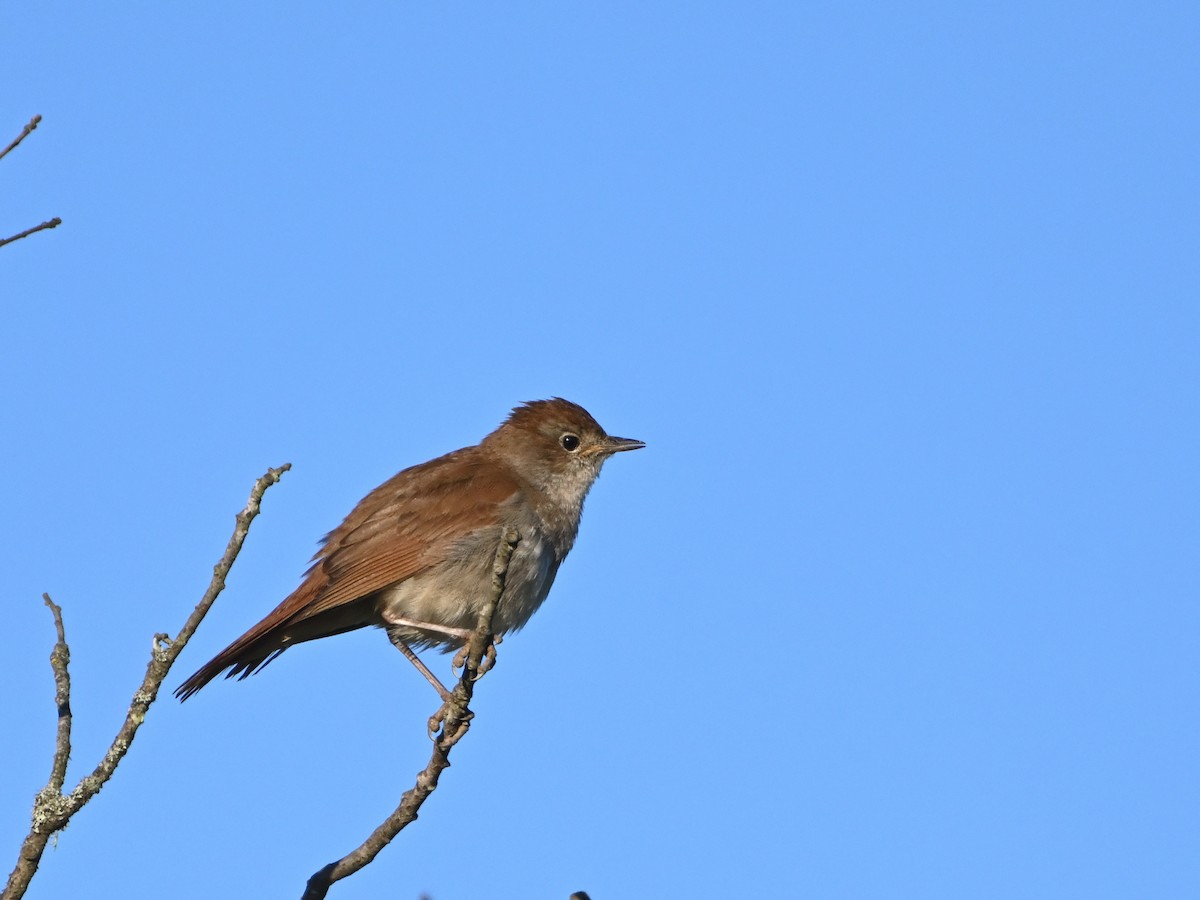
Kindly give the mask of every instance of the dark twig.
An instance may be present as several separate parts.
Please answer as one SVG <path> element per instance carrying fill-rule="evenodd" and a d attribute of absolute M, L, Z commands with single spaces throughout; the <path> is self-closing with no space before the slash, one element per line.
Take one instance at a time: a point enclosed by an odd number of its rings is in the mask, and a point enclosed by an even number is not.
<path fill-rule="evenodd" d="M 263 495 L 291 466 L 286 464 L 270 470 L 255 483 L 246 506 L 236 517 L 235 528 L 223 556 L 216 565 L 208 589 L 174 640 L 165 634 L 155 634 L 151 658 L 144 680 L 133 696 L 124 722 L 98 766 L 67 794 L 62 792 L 71 745 L 70 681 L 67 667 L 70 655 L 60 609 L 45 595 L 45 601 L 54 616 L 58 639 L 51 657 L 55 680 L 58 727 L 50 782 L 35 796 L 31 829 L 21 846 L 18 860 L 0 900 L 17 900 L 23 896 L 38 866 L 47 843 L 52 835 L 66 826 L 72 816 L 102 789 L 128 751 L 171 666 L 225 586 L 225 580 L 245 541 L 252 521 L 260 512 Z"/>
<path fill-rule="evenodd" d="M 52 229 L 61 224 L 61 219 L 57 216 L 38 225 L 7 238 L 0 239 L 0 247 L 44 230 Z M 34 115 L 30 121 L 24 127 L 22 131 L 0 154 L 1 159 L 20 144 L 27 136 L 35 130 L 42 119 L 41 115 Z"/>
<path fill-rule="evenodd" d="M 8 238 L 0 239 L 0 247 L 26 237 L 40 231 L 54 228 L 61 224 L 62 220 L 58 216 Z"/>
<path fill-rule="evenodd" d="M 440 775 L 449 765 L 449 752 L 467 732 L 473 715 L 469 707 L 476 681 L 486 669 L 482 660 L 492 656 L 493 636 L 491 630 L 492 616 L 503 592 L 510 559 L 521 537 L 515 529 L 508 528 L 503 535 L 494 559 L 491 595 L 480 610 L 476 627 L 468 642 L 462 674 L 450 695 L 428 722 L 433 735 L 434 747 L 429 763 L 418 775 L 414 787 L 404 793 L 397 809 L 357 848 L 339 860 L 320 869 L 308 881 L 301 900 L 322 900 L 333 883 L 350 875 L 369 864 L 402 829 L 417 818 L 420 807 L 437 786 Z"/>
<path fill-rule="evenodd" d="M 1 159 L 20 144 L 30 133 L 35 130 L 43 117 L 39 114 L 33 116 L 29 123 L 25 125 L 21 133 L 2 151 L 0 151 L 0 159 Z"/>

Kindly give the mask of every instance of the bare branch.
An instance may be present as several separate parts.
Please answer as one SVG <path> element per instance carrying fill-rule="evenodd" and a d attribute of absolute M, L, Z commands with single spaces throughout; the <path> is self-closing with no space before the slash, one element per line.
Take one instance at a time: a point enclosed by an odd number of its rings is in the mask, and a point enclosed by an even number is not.
<path fill-rule="evenodd" d="M 61 218 L 55 217 L 51 219 L 8 238 L 0 239 L 0 247 L 26 237 L 43 230 L 53 229 L 62 223 Z"/>
<path fill-rule="evenodd" d="M 55 217 L 8 238 L 0 239 L 0 247 L 24 238 L 37 232 L 54 228 L 61 224 L 61 218 Z M 34 115 L 21 132 L 0 154 L 0 160 L 14 149 L 31 133 L 36 129 L 42 119 L 41 115 Z"/>
<path fill-rule="evenodd" d="M 467 733 L 473 714 L 469 708 L 475 683 L 488 669 L 495 658 L 492 620 L 496 606 L 503 592 L 509 564 L 520 537 L 516 529 L 510 528 L 504 532 L 494 558 L 491 595 L 480 610 L 476 628 L 460 656 L 463 664 L 462 674 L 454 689 L 429 721 L 429 730 L 433 734 L 434 748 L 428 764 L 418 775 L 414 787 L 404 793 L 397 809 L 383 821 L 360 846 L 339 860 L 320 869 L 308 881 L 301 900 L 324 900 L 331 885 L 368 865 L 389 842 L 407 825 L 416 819 L 420 808 L 437 786 L 440 775 L 449 765 L 450 750 Z"/>
<path fill-rule="evenodd" d="M 0 153 L 0 159 L 1 159 L 20 144 L 30 133 L 35 130 L 43 117 L 39 114 L 33 116 L 29 123 L 25 125 L 21 133 Z"/>
<path fill-rule="evenodd" d="M 70 754 L 72 718 L 70 707 L 70 681 L 68 669 L 70 654 L 60 607 L 54 604 L 48 594 L 43 594 L 44 602 L 52 612 L 57 634 L 57 641 L 50 656 L 55 682 L 55 701 L 58 713 L 57 731 L 50 778 L 47 784 L 35 797 L 31 830 L 22 843 L 17 861 L 4 892 L 0 897 L 7 900 L 21 897 L 36 871 L 49 836 L 44 830 L 45 820 L 58 814 L 64 801 L 61 791 Z"/>
<path fill-rule="evenodd" d="M 24 894 L 39 864 L 46 845 L 52 835 L 66 826 L 72 816 L 102 789 L 126 754 L 173 663 L 225 586 L 225 580 L 245 541 L 251 524 L 260 511 L 263 496 L 268 488 L 277 483 L 290 464 L 270 470 L 255 482 L 246 506 L 236 517 L 234 531 L 223 555 L 216 565 L 208 588 L 174 640 L 165 634 L 155 634 L 151 657 L 143 682 L 134 694 L 124 722 L 100 763 L 68 795 L 62 792 L 70 746 L 71 715 L 69 703 L 70 685 L 67 668 L 70 655 L 60 610 L 46 595 L 45 600 L 54 616 L 58 639 L 51 657 L 54 672 L 59 720 L 51 779 L 35 798 L 30 831 L 22 844 L 18 860 L 0 900 L 19 900 Z"/>
<path fill-rule="evenodd" d="M 43 593 L 43 600 L 52 613 L 57 633 L 57 641 L 50 657 L 55 683 L 55 700 L 58 716 L 56 745 L 48 788 L 59 793 L 64 783 L 71 747 L 72 716 L 70 706 L 70 678 L 68 669 L 70 658 L 70 651 L 66 640 L 61 608 L 53 603 L 48 593 Z"/>

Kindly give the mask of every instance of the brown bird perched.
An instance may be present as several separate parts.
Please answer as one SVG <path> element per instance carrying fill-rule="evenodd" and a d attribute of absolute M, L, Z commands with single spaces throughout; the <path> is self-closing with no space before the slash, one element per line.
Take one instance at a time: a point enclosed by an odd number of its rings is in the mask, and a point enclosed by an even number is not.
<path fill-rule="evenodd" d="M 500 635 L 519 630 L 545 600 L 558 569 L 574 543 L 586 495 L 611 454 L 645 447 L 641 441 L 609 436 L 585 409 L 560 397 L 523 404 L 480 443 L 404 470 L 368 494 L 335 530 L 327 535 L 301 585 L 267 616 L 191 676 L 174 693 L 184 701 L 227 668 L 227 677 L 252 675 L 292 645 L 372 625 L 387 628 L 390 638 L 444 695 L 445 689 L 417 658 L 413 648 L 437 647 L 447 650 L 461 647 L 476 622 L 480 606 L 489 595 L 493 557 L 504 530 L 514 527 L 521 537 L 509 564 L 505 589 L 493 617 L 493 630 Z"/>

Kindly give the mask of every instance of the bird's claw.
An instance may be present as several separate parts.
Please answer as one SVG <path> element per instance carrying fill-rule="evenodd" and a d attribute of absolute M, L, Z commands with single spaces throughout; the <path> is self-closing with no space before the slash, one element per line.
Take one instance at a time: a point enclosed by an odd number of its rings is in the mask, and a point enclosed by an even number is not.
<path fill-rule="evenodd" d="M 445 742 L 449 746 L 455 745 L 468 730 L 474 715 L 471 711 L 467 710 L 460 716 L 456 716 L 451 719 L 447 717 L 445 705 L 429 717 L 427 724 L 427 732 L 430 739 L 435 742 Z"/>
<path fill-rule="evenodd" d="M 444 724 L 446 713 L 444 704 L 433 714 L 429 718 L 427 722 L 427 731 L 428 735 L 431 740 L 436 740 L 438 735 Z"/>
<path fill-rule="evenodd" d="M 488 643 L 477 670 L 471 675 L 473 682 L 477 680 L 494 667 L 497 658 L 495 646 L 502 641 L 501 635 L 494 635 Z M 459 649 L 452 661 L 452 669 L 457 673 L 466 666 L 469 660 L 470 646 L 469 642 Z"/>
<path fill-rule="evenodd" d="M 473 681 L 478 681 L 480 678 L 494 667 L 497 657 L 494 642 L 490 642 L 487 646 L 485 653 L 480 662 L 479 668 L 473 677 Z"/>

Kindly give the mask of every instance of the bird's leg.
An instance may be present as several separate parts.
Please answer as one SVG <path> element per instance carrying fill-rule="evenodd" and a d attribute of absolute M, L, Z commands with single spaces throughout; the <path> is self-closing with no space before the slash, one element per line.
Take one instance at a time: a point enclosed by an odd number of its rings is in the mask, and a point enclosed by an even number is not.
<path fill-rule="evenodd" d="M 465 641 L 472 632 L 468 629 L 424 622 L 390 614 L 386 610 L 382 612 L 383 621 L 389 626 L 404 627 L 436 632 Z"/>
<path fill-rule="evenodd" d="M 444 702 L 450 699 L 450 692 L 420 659 L 407 643 L 389 629 L 387 632 L 389 639 L 406 657 L 429 682 L 438 693 Z"/>
<path fill-rule="evenodd" d="M 452 663 L 452 669 L 457 670 L 465 664 L 469 639 L 472 633 L 469 629 L 424 622 L 392 614 L 384 610 L 382 616 L 389 629 L 394 626 L 435 632 L 456 639 L 461 645 Z M 495 661 L 495 650 L 489 645 L 486 663 L 482 666 L 479 675 L 488 670 Z M 418 661 L 414 662 L 428 678 L 433 678 L 423 664 Z M 405 645 L 404 650 L 411 655 L 412 651 Z M 408 657 L 415 660 L 415 655 Z"/>

